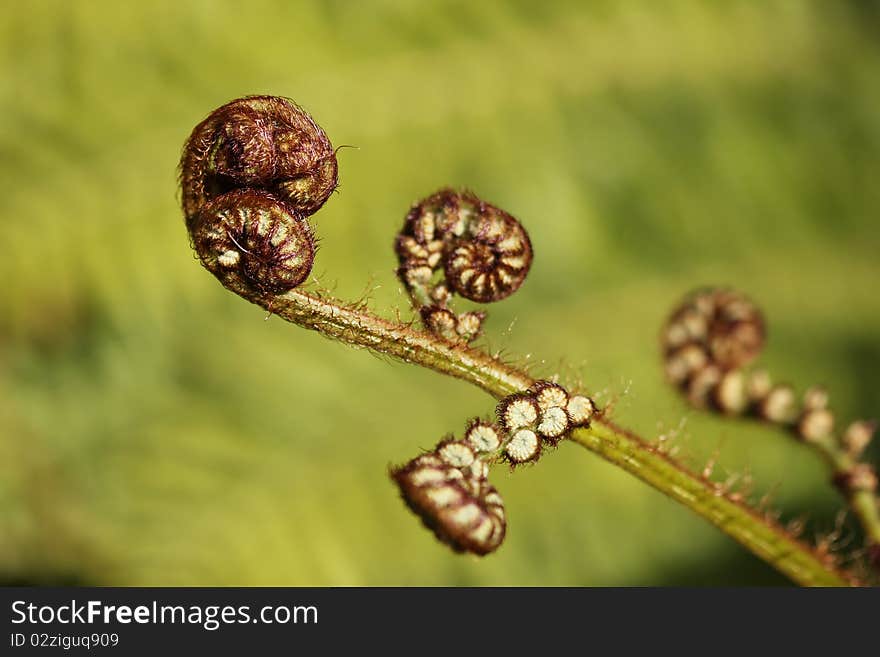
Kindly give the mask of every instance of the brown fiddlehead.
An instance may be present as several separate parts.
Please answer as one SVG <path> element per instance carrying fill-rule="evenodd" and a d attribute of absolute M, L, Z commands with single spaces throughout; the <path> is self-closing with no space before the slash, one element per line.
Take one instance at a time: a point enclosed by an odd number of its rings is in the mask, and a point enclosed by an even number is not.
<path fill-rule="evenodd" d="M 836 430 L 836 416 L 828 406 L 828 393 L 818 385 L 807 389 L 799 400 L 792 385 L 774 382 L 764 369 L 747 369 L 763 350 L 766 332 L 763 315 L 758 307 L 740 292 L 725 288 L 706 288 L 687 295 L 668 318 L 661 335 L 666 374 L 669 381 L 680 389 L 693 406 L 731 416 L 749 417 L 779 428 L 816 451 L 828 463 L 832 482 L 846 500 L 865 532 L 869 561 L 880 572 L 880 501 L 876 498 L 878 483 L 875 467 L 860 460 L 875 430 L 875 422 L 863 420 L 852 422 L 842 431 Z"/>
<path fill-rule="evenodd" d="M 398 277 L 407 290 L 427 329 L 445 338 L 471 340 L 479 335 L 485 315 L 484 311 L 474 311 L 457 314 L 449 308 L 455 294 L 472 301 L 485 304 L 502 300 L 515 292 L 525 280 L 533 259 L 532 247 L 528 234 L 519 221 L 505 211 L 480 199 L 473 192 L 443 189 L 413 205 L 395 242 L 395 250 L 399 260 Z"/>
<path fill-rule="evenodd" d="M 337 163 L 335 153 L 325 133 L 305 111 L 287 99 L 265 96 L 253 96 L 233 101 L 217 109 L 196 127 L 185 146 L 180 166 L 183 210 L 194 247 L 204 265 L 228 287 L 235 289 L 253 288 L 263 293 L 277 295 L 299 286 L 310 274 L 314 260 L 315 240 L 307 218 L 320 208 L 337 186 Z"/>

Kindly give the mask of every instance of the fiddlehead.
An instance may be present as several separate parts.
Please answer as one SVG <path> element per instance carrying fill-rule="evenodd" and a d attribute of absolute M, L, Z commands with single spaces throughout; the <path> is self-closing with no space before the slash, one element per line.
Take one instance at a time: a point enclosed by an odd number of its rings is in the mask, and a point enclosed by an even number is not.
<path fill-rule="evenodd" d="M 247 188 L 235 190 L 221 195 L 201 209 L 191 223 L 191 233 L 194 246 L 205 267 L 228 287 L 250 287 L 269 294 L 280 294 L 301 284 L 310 273 L 314 259 L 315 243 L 308 221 L 291 212 L 290 207 L 267 192 Z"/>
<path fill-rule="evenodd" d="M 480 312 L 455 313 L 448 307 L 455 293 L 477 303 L 489 303 L 506 298 L 519 288 L 527 276 L 533 257 L 529 236 L 521 224 L 506 212 L 478 198 L 473 193 L 443 189 L 413 205 L 395 242 L 395 248 L 399 261 L 398 276 L 407 290 L 427 329 L 449 339 L 459 338 L 469 341 L 479 334 L 486 313 Z"/>
<path fill-rule="evenodd" d="M 314 260 L 315 240 L 306 218 L 321 207 L 337 185 L 337 164 L 335 154 L 325 133 L 304 110 L 288 99 L 265 96 L 255 96 L 235 100 L 217 109 L 196 127 L 185 145 L 180 165 L 183 211 L 193 244 L 203 264 L 228 287 L 241 294 L 248 289 L 275 296 L 298 286 L 308 277 Z"/>
<path fill-rule="evenodd" d="M 671 315 L 665 326 L 661 337 L 667 378 L 672 383 L 680 387 L 694 406 L 702 408 L 711 405 L 724 412 L 739 412 L 746 407 L 741 370 L 759 355 L 765 340 L 764 319 L 758 308 L 742 295 L 729 290 L 702 290 L 688 297 Z"/>
<path fill-rule="evenodd" d="M 476 422 L 469 428 L 464 440 L 458 441 L 451 439 L 440 442 L 433 451 L 415 458 L 403 466 L 391 469 L 391 475 L 400 488 L 402 497 L 409 507 L 438 538 L 456 551 L 484 555 L 496 550 L 503 540 L 506 532 L 506 515 L 502 498 L 488 480 L 489 470 L 485 456 L 495 450 L 500 440 L 494 427 Z"/>
<path fill-rule="evenodd" d="M 735 290 L 715 288 L 700 290 L 687 296 L 671 314 L 661 334 L 667 379 L 682 391 L 692 405 L 729 415 L 751 417 L 779 427 L 815 449 L 827 461 L 832 473 L 832 482 L 847 500 L 866 533 L 869 556 L 880 570 L 880 512 L 876 495 L 878 484 L 874 467 L 859 460 L 874 432 L 875 423 L 861 420 L 852 423 L 841 433 L 835 433 L 835 415 L 828 407 L 828 395 L 821 387 L 811 387 L 804 393 L 801 403 L 790 384 L 773 384 L 768 372 L 759 369 L 747 372 L 745 368 L 759 356 L 765 340 L 765 327 L 762 312 L 748 299 Z"/>

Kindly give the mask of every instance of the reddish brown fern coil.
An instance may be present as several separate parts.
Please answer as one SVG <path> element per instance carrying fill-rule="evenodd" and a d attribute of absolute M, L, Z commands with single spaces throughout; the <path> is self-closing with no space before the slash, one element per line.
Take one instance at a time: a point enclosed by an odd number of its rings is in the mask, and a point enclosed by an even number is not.
<path fill-rule="evenodd" d="M 662 331 L 661 342 L 667 379 L 681 390 L 693 406 L 730 415 L 750 416 L 781 427 L 820 452 L 833 469 L 832 482 L 852 504 L 866 531 L 869 553 L 876 556 L 880 550 L 880 517 L 875 496 L 879 482 L 874 467 L 859 461 L 876 428 L 875 423 L 861 420 L 852 423 L 842 432 L 836 432 L 835 416 L 828 406 L 828 394 L 818 386 L 808 389 L 800 401 L 790 384 L 774 384 L 766 371 L 745 369 L 759 355 L 765 341 L 765 327 L 761 311 L 744 295 L 731 289 L 711 288 L 697 291 L 687 296 L 671 314 Z"/>
<path fill-rule="evenodd" d="M 761 353 L 765 338 L 764 320 L 760 310 L 747 298 L 735 291 L 726 289 L 706 289 L 690 294 L 672 313 L 663 330 L 661 338 L 667 378 L 686 393 L 690 402 L 697 407 L 712 406 L 725 412 L 740 412 L 745 409 L 746 401 L 744 384 L 737 372 L 749 364 Z"/>
<path fill-rule="evenodd" d="M 337 163 L 334 151 L 325 133 L 304 110 L 288 99 L 269 96 L 253 96 L 235 100 L 215 110 L 195 128 L 185 145 L 180 165 L 183 212 L 196 250 L 203 264 L 229 288 L 239 293 L 250 290 L 272 295 L 280 294 L 301 284 L 310 273 L 314 258 L 315 240 L 306 218 L 319 209 L 337 186 Z"/>
<path fill-rule="evenodd" d="M 526 230 L 513 216 L 467 192 L 443 189 L 412 206 L 394 244 L 399 261 L 398 275 L 420 313 L 426 328 L 445 337 L 472 339 L 479 333 L 485 314 L 481 312 L 454 313 L 447 307 L 454 294 L 479 303 L 486 303 L 502 300 L 517 290 L 526 279 L 533 257 L 532 247 Z"/>
<path fill-rule="evenodd" d="M 761 312 L 747 297 L 732 289 L 712 288 L 697 291 L 686 297 L 670 316 L 663 330 L 661 338 L 667 379 L 684 392 L 692 405 L 733 415 L 746 414 L 786 427 L 802 440 L 814 443 L 834 436 L 835 416 L 828 407 L 828 394 L 818 385 L 808 389 L 799 401 L 792 387 L 786 384 L 773 384 L 768 373 L 760 369 L 748 372 L 744 369 L 759 356 L 765 341 L 765 325 Z M 874 423 L 856 420 L 839 437 L 840 445 L 852 456 L 857 458 L 866 447 L 874 430 Z"/>
<path fill-rule="evenodd" d="M 500 441 L 496 430 L 491 424 L 474 423 L 468 432 L 476 437 L 472 440 L 467 437 L 464 441 L 446 440 L 437 445 L 434 451 L 420 456 L 400 467 L 391 469 L 391 476 L 399 487 L 402 497 L 408 506 L 437 537 L 457 552 L 468 552 L 482 556 L 492 552 L 500 546 L 506 533 L 506 516 L 502 498 L 488 480 L 488 467 L 481 454 L 481 445 L 495 449 Z"/>

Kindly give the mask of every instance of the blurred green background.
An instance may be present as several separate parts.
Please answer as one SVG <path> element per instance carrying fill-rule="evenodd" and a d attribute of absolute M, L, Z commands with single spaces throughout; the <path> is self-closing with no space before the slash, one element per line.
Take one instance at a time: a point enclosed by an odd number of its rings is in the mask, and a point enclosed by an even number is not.
<path fill-rule="evenodd" d="M 614 419 L 652 436 L 675 431 L 682 455 L 697 467 L 717 450 L 720 476 L 750 472 L 757 497 L 772 488 L 785 519 L 807 516 L 809 536 L 833 529 L 839 504 L 816 457 L 774 432 L 693 413 L 662 380 L 656 336 L 666 313 L 682 294 L 698 284 L 735 284 L 767 310 L 771 333 L 764 364 L 799 387 L 824 382 L 842 419 L 876 415 L 880 400 L 880 226 L 880 10 L 874 1 L 602 2 L 18 2 L 4 0 L 0 25 L 0 278 L 0 582 L 136 585 L 586 585 L 779 584 L 785 581 L 702 520 L 577 446 L 565 445 L 525 472 L 492 474 L 509 507 L 509 535 L 498 553 L 482 560 L 453 555 L 436 543 L 399 501 L 385 470 L 493 408 L 492 399 L 463 383 L 345 348 L 274 318 L 227 292 L 199 266 L 189 247 L 176 197 L 176 167 L 181 146 L 195 124 L 215 107 L 241 94 L 266 93 L 292 97 L 311 112 L 341 150 L 340 191 L 314 219 L 323 244 L 313 274 L 345 299 L 365 294 L 384 315 L 407 307 L 393 274 L 391 241 L 410 203 L 444 185 L 465 185 L 519 217 L 531 232 L 537 259 L 521 292 L 492 308 L 485 342 L 543 375 L 557 374 L 615 404 Z M 848 525 L 841 540 L 858 544 Z"/>

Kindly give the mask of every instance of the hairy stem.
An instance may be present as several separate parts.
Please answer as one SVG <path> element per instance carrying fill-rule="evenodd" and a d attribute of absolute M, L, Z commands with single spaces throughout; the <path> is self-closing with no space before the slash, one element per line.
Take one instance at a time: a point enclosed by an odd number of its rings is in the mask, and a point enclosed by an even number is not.
<path fill-rule="evenodd" d="M 792 538 L 785 530 L 743 503 L 730 499 L 720 486 L 696 475 L 637 436 L 608 422 L 594 422 L 590 428 L 575 430 L 573 440 L 636 476 L 706 519 L 763 560 L 799 584 L 813 586 L 840 586 L 854 583 L 844 574 L 837 571 L 805 544 Z"/>
<path fill-rule="evenodd" d="M 573 440 L 610 462 L 624 469 L 712 523 L 755 555 L 799 584 L 815 586 L 845 586 L 859 583 L 853 577 L 837 569 L 831 560 L 789 534 L 779 525 L 741 502 L 731 499 L 715 484 L 691 472 L 643 439 L 605 420 L 595 420 L 590 427 L 573 431 Z M 282 295 L 257 294 L 252 290 L 229 280 L 227 287 L 252 302 L 289 321 L 355 347 L 364 348 L 464 380 L 481 388 L 497 398 L 527 389 L 535 382 L 528 374 L 504 363 L 484 352 L 371 314 L 359 308 L 347 306 L 334 299 L 294 289 Z"/>
<path fill-rule="evenodd" d="M 535 381 L 525 373 L 503 363 L 480 350 L 469 348 L 462 342 L 450 342 L 426 331 L 417 330 L 408 325 L 393 322 L 342 304 L 337 300 L 321 297 L 294 289 L 280 296 L 257 296 L 251 291 L 244 293 L 236 289 L 238 293 L 286 320 L 356 347 L 363 347 L 470 382 L 499 398 L 529 387 Z"/>

